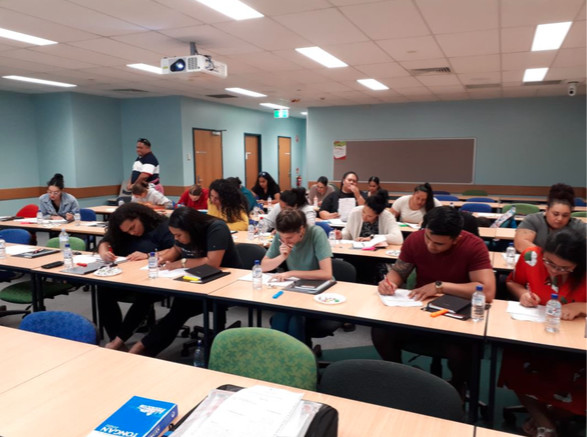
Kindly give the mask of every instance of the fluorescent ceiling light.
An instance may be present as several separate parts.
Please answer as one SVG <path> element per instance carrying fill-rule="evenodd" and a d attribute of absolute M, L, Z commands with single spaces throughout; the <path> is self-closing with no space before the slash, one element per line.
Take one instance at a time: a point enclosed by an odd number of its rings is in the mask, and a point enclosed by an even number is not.
<path fill-rule="evenodd" d="M 336 68 L 349 66 L 347 64 L 325 51 L 319 47 L 307 47 L 305 48 L 296 48 L 295 50 L 302 54 L 319 63 L 329 68 Z"/>
<path fill-rule="evenodd" d="M 59 82 L 45 80 L 27 77 L 11 75 L 9 76 L 3 76 L 3 78 L 8 79 L 21 81 L 41 84 L 46 85 L 62 87 L 76 87 L 77 85 Z"/>
<path fill-rule="evenodd" d="M 356 81 L 364 86 L 373 90 L 387 90 L 390 88 L 375 79 L 360 79 Z"/>
<path fill-rule="evenodd" d="M 241 94 L 252 97 L 267 97 L 267 95 L 241 88 L 235 87 L 233 88 L 225 88 L 225 90 L 236 93 Z"/>
<path fill-rule="evenodd" d="M 25 34 L 8 30 L 6 29 L 0 28 L 0 37 L 6 38 L 19 41 L 41 46 L 48 45 L 57 44 L 57 42 Z"/>
<path fill-rule="evenodd" d="M 159 67 L 154 66 L 142 63 L 138 63 L 134 64 L 127 64 L 127 68 L 128 67 L 148 72 L 157 74 L 161 74 L 163 73 L 161 68 Z"/>
<path fill-rule="evenodd" d="M 562 22 L 558 23 L 542 24 L 537 26 L 531 50 L 533 51 L 556 50 L 560 48 L 571 26 L 572 22 Z"/>
<path fill-rule="evenodd" d="M 524 74 L 523 81 L 524 82 L 535 82 L 542 81 L 544 78 L 548 70 L 548 68 L 534 68 L 530 69 L 526 69 Z"/>
<path fill-rule="evenodd" d="M 207 6 L 235 20 L 243 20 L 263 17 L 263 14 L 260 13 L 239 0 L 197 0 L 198 2 Z"/>
<path fill-rule="evenodd" d="M 260 103 L 261 106 L 263 106 L 274 109 L 289 109 L 289 107 L 281 105 L 270 103 Z"/>

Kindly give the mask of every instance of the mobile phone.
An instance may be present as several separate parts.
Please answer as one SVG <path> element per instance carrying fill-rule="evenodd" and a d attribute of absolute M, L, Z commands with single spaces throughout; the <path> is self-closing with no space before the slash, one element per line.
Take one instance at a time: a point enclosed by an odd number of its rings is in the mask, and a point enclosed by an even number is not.
<path fill-rule="evenodd" d="M 64 265 L 64 262 L 62 261 L 56 261 L 51 263 L 50 263 L 40 266 L 45 269 L 50 269 Z"/>

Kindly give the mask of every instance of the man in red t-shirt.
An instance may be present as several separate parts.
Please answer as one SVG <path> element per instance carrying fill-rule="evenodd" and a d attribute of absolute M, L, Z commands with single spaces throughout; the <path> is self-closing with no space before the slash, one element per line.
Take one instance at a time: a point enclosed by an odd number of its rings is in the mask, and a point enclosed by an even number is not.
<path fill-rule="evenodd" d="M 417 272 L 416 286 L 409 295 L 417 300 L 423 300 L 439 294 L 448 294 L 470 299 L 478 285 L 482 285 L 488 303 L 495 297 L 495 279 L 487 247 L 481 239 L 468 232 L 463 230 L 463 218 L 457 210 L 448 206 L 433 208 L 424 218 L 423 229 L 410 235 L 403 244 L 399 258 L 385 278 L 378 284 L 378 292 L 383 295 L 392 295 L 406 280 L 414 268 Z M 431 339 L 430 335 L 383 328 L 372 328 L 372 340 L 377 350 L 384 360 L 401 362 L 401 349 L 404 344 L 422 343 L 437 353 L 448 358 L 448 365 L 452 373 L 452 383 L 462 394 L 469 367 L 468 351 L 461 345 L 450 344 Z"/>

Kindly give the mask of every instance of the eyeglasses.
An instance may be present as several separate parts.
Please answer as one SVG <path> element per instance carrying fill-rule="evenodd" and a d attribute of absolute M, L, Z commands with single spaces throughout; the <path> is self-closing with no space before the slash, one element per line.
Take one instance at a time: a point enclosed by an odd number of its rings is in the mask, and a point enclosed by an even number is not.
<path fill-rule="evenodd" d="M 47 193 L 51 195 L 58 195 L 62 192 L 60 191 L 55 191 L 47 190 Z"/>
<path fill-rule="evenodd" d="M 141 143 L 149 147 L 151 147 L 151 144 L 149 140 L 144 138 L 140 138 L 136 141 L 139 143 Z"/>
<path fill-rule="evenodd" d="M 569 273 L 573 272 L 575 267 L 565 267 L 559 266 L 551 261 L 545 257 L 543 257 L 543 260 L 544 264 L 556 271 L 558 272 L 565 273 Z"/>

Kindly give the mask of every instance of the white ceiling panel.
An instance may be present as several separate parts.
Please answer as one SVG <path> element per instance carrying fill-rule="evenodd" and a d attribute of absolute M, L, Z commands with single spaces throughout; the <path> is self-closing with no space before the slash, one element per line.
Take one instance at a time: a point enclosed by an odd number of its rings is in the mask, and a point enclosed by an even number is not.
<path fill-rule="evenodd" d="M 574 48 L 570 49 L 561 49 L 557 51 L 555 60 L 552 64 L 552 68 L 576 67 L 580 67 L 585 66 L 586 62 L 586 52 L 584 48 Z"/>
<path fill-rule="evenodd" d="M 574 22 L 569 30 L 568 34 L 563 43 L 561 48 L 567 48 L 584 47 L 586 38 L 586 20 Z M 584 14 L 582 18 L 585 18 Z"/>
<path fill-rule="evenodd" d="M 157 53 L 161 57 L 166 57 L 181 56 L 189 52 L 189 45 L 176 39 L 167 36 L 156 32 L 142 32 L 138 33 L 121 36 L 112 37 L 113 40 L 117 41 L 146 50 Z"/>
<path fill-rule="evenodd" d="M 77 69 L 93 67 L 97 65 L 69 58 L 64 58 L 56 57 L 53 55 L 25 49 L 20 50 L 4 51 L 1 55 L 6 58 L 16 59 L 33 62 L 35 63 L 59 67 L 63 69 Z"/>
<path fill-rule="evenodd" d="M 327 8 L 331 6 L 330 2 L 326 0 L 303 0 L 287 1 L 265 0 L 246 0 L 246 4 L 263 14 L 273 16 L 289 14 L 310 11 L 314 11 Z"/>
<path fill-rule="evenodd" d="M 104 54 L 114 55 L 130 62 L 134 62 L 138 59 L 152 58 L 156 53 L 142 49 L 110 39 L 104 38 L 96 39 L 77 42 L 72 42 L 71 44 L 78 47 Z"/>
<path fill-rule="evenodd" d="M 501 49 L 502 53 L 530 52 L 536 27 L 515 27 L 513 28 L 506 28 L 501 30 Z"/>
<path fill-rule="evenodd" d="M 310 45 L 310 42 L 296 33 L 288 29 L 284 26 L 274 21 L 268 19 L 263 21 L 251 20 L 235 21 L 219 24 L 215 27 L 266 50 L 278 50 L 293 49 L 297 47 L 305 47 Z"/>
<path fill-rule="evenodd" d="M 426 86 L 455 86 L 461 84 L 457 76 L 452 74 L 447 74 L 445 75 L 423 75 L 418 77 L 419 81 Z"/>
<path fill-rule="evenodd" d="M 494 0 L 477 0 L 473 1 L 467 0 L 416 0 L 416 4 L 430 27 L 433 33 L 438 34 L 459 33 L 482 30 L 495 29 L 499 27 L 499 2 Z"/>
<path fill-rule="evenodd" d="M 345 62 L 351 65 L 358 65 L 387 62 L 391 60 L 390 56 L 377 45 L 373 42 L 362 42 L 360 43 L 353 43 L 342 45 L 327 45 L 322 48 L 340 59 L 344 58 Z"/>
<path fill-rule="evenodd" d="M 584 4 L 584 0 L 501 0 L 501 24 L 503 27 L 534 26 L 540 24 L 552 23 L 575 20 L 577 14 Z"/>
<path fill-rule="evenodd" d="M 384 50 L 396 61 L 408 61 L 443 57 L 444 55 L 434 38 L 430 36 L 413 38 L 384 40 L 378 41 L 379 46 Z"/>
<path fill-rule="evenodd" d="M 204 25 L 181 28 L 162 30 L 161 33 L 185 42 L 186 46 L 185 55 L 190 54 L 189 47 L 189 42 L 195 42 L 200 53 L 208 55 L 207 51 L 212 51 L 223 55 L 227 55 L 243 53 L 252 53 L 261 51 L 261 49 L 251 44 L 209 25 Z"/>
<path fill-rule="evenodd" d="M 462 74 L 456 75 L 461 83 L 467 85 L 473 85 L 496 84 L 501 84 L 501 72 L 490 72 L 476 73 Z"/>
<path fill-rule="evenodd" d="M 454 57 L 449 59 L 453 72 L 462 74 L 463 73 L 473 73 L 487 71 L 497 71 L 501 70 L 500 57 L 497 53 L 494 55 L 476 56 Z"/>
<path fill-rule="evenodd" d="M 399 78 L 399 77 L 412 79 L 409 74 L 402 66 L 397 63 L 391 62 L 383 63 L 361 65 L 355 68 L 367 76 L 373 78 L 385 78 L 390 77 L 395 78 Z"/>
<path fill-rule="evenodd" d="M 492 30 L 488 30 L 455 34 L 449 34 L 437 35 L 438 43 L 447 57 L 468 56 L 473 56 L 495 54 L 499 53 L 499 31 L 496 29 Z"/>
<path fill-rule="evenodd" d="M 538 52 L 507 53 L 502 55 L 502 65 L 504 70 L 515 70 L 531 68 L 540 68 L 549 67 L 553 61 L 556 55 L 556 51 L 542 51 Z"/>

